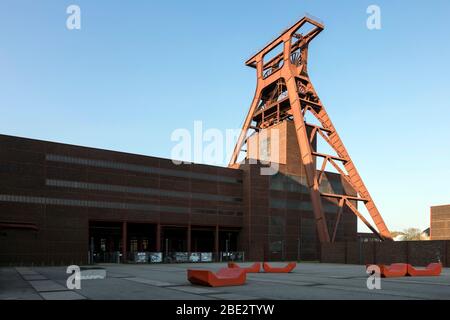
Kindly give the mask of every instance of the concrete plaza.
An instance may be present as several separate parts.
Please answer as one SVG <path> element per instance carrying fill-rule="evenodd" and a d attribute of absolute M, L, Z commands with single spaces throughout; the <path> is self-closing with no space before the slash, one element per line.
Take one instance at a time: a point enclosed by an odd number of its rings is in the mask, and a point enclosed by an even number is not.
<path fill-rule="evenodd" d="M 223 263 L 209 263 L 207 264 L 150 264 L 143 265 L 111 264 L 104 264 L 96 266 L 105 268 L 107 275 L 105 279 L 89 280 L 81 280 L 81 290 L 68 290 L 66 283 L 68 275 L 65 267 L 0 267 L 0 299 L 19 299 L 48 300 L 87 299 L 99 300 L 112 299 L 130 299 L 134 300 L 151 299 L 176 299 L 199 300 L 211 299 L 232 300 L 291 299 L 450 299 L 450 268 L 443 269 L 442 275 L 438 277 L 410 277 L 381 279 L 381 290 L 369 290 L 366 285 L 367 277 L 364 266 L 314 263 L 299 263 L 292 274 L 247 274 L 247 284 L 241 286 L 212 288 L 191 285 L 187 280 L 187 268 L 217 270 L 227 265 Z"/>

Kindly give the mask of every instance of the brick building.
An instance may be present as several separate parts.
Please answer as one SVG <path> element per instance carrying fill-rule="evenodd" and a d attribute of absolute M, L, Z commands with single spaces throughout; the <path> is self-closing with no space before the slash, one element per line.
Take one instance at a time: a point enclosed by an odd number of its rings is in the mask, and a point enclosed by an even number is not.
<path fill-rule="evenodd" d="M 244 252 L 246 260 L 277 260 L 320 259 L 320 250 L 306 180 L 298 169 L 293 175 L 282 163 L 280 172 L 272 176 L 260 175 L 261 165 L 244 163 L 237 169 L 195 164 L 175 165 L 172 160 L 9 136 L 0 134 L 0 264 L 52 264 L 87 263 L 91 258 L 95 261 L 110 261 L 115 257 L 123 262 L 132 261 L 136 252 L 159 252 L 163 257 L 175 252 L 182 253 L 203 252 L 212 253 L 213 259 L 219 259 L 221 252 L 237 251 Z M 335 241 L 356 241 L 357 233 L 356 216 L 345 208 Z M 327 172 L 320 188 L 348 192 L 339 175 Z M 331 201 L 324 205 L 330 230 L 334 224 L 337 208 L 336 203 Z"/>
<path fill-rule="evenodd" d="M 450 205 L 441 205 L 439 206 L 432 206 L 430 210 L 430 240 L 450 240 Z"/>

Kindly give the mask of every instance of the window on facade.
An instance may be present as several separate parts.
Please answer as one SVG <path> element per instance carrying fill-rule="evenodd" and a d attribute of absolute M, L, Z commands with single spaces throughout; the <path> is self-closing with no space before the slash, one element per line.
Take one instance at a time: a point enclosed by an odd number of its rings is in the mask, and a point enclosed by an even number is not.
<path fill-rule="evenodd" d="M 135 238 L 134 238 L 130 240 L 130 252 L 134 252 L 138 251 L 138 240 Z"/>
<path fill-rule="evenodd" d="M 148 251 L 149 246 L 149 242 L 148 239 L 143 239 L 142 242 L 142 250 L 144 251 Z"/>
<path fill-rule="evenodd" d="M 273 253 L 281 253 L 282 251 L 283 245 L 283 241 L 281 240 L 277 241 L 274 241 L 270 243 L 270 251 Z"/>
<path fill-rule="evenodd" d="M 100 251 L 105 252 L 106 252 L 106 239 L 102 238 L 100 241 Z"/>

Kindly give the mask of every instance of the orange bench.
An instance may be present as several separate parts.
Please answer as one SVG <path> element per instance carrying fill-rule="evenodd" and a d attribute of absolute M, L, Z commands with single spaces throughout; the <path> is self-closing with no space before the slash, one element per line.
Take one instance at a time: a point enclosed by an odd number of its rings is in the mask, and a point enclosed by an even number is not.
<path fill-rule="evenodd" d="M 248 267 L 241 267 L 237 264 L 233 262 L 228 262 L 228 267 L 231 268 L 239 268 L 243 270 L 247 273 L 259 273 L 259 272 L 261 268 L 261 264 L 258 262 L 255 263 Z"/>
<path fill-rule="evenodd" d="M 232 286 L 243 285 L 246 280 L 246 272 L 239 268 L 221 268 L 216 274 L 208 270 L 196 270 L 188 269 L 188 279 L 192 284 L 196 284 L 206 286 L 216 287 L 227 286 Z"/>
<path fill-rule="evenodd" d="M 442 267 L 441 263 L 431 263 L 425 268 L 417 269 L 410 264 L 407 265 L 407 274 L 410 276 L 437 276 L 441 275 Z"/>
<path fill-rule="evenodd" d="M 294 262 L 290 262 L 284 267 L 272 267 L 267 263 L 263 263 L 263 268 L 266 273 L 288 273 L 292 271 L 296 266 L 296 263 Z"/>
<path fill-rule="evenodd" d="M 398 277 L 402 277 L 407 275 L 407 267 L 408 265 L 404 263 L 393 263 L 395 264 L 387 265 L 377 265 L 380 269 L 380 271 L 381 277 L 385 278 Z M 370 266 L 371 265 L 367 265 L 366 267 Z"/>

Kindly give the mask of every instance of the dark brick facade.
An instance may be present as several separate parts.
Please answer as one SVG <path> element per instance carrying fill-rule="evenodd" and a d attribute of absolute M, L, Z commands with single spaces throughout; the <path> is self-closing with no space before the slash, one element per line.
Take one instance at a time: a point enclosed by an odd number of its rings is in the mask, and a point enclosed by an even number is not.
<path fill-rule="evenodd" d="M 425 266 L 433 262 L 440 262 L 445 266 L 450 266 L 450 241 L 399 241 L 395 242 L 391 241 L 383 242 L 345 242 L 326 244 L 322 244 L 321 249 L 321 262 L 328 263 L 368 264 L 379 264 L 408 263 L 418 266 Z"/>
<path fill-rule="evenodd" d="M 319 259 L 319 245 L 316 239 L 315 225 L 309 202 L 309 194 L 300 180 L 290 183 L 292 177 L 272 176 L 261 176 L 257 165 L 245 165 L 239 169 L 193 164 L 175 165 L 171 160 L 131 154 L 0 135 L 0 264 L 50 264 L 87 263 L 92 228 L 113 230 L 121 237 L 108 240 L 115 251 L 126 253 L 144 245 L 148 251 L 165 251 L 165 238 L 178 237 L 171 247 L 188 252 L 205 248 L 216 253 L 227 250 L 244 251 L 248 260 L 272 260 Z M 356 216 L 346 211 L 338 232 L 338 240 L 356 241 Z M 342 189 L 337 175 L 328 173 L 323 188 L 334 186 Z M 331 225 L 335 216 L 332 202 L 328 214 Z M 132 238 L 138 233 L 146 235 L 145 240 Z"/>
<path fill-rule="evenodd" d="M 450 240 L 450 205 L 443 205 L 439 206 L 435 206 L 431 207 L 430 212 L 430 234 L 431 240 Z"/>

